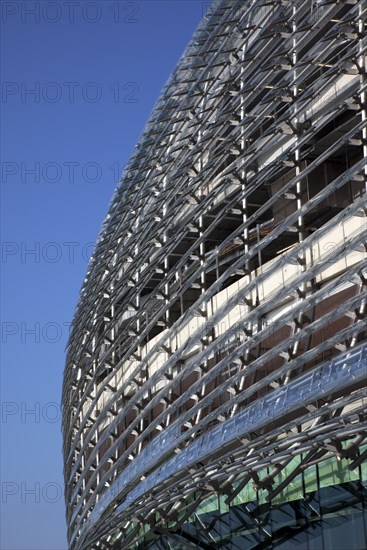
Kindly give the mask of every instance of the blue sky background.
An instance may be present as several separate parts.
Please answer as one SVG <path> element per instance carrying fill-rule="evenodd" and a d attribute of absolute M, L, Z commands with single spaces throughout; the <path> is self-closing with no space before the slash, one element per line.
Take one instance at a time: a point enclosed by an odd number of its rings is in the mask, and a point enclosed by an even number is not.
<path fill-rule="evenodd" d="M 68 330 L 90 254 L 118 178 L 134 147 L 160 91 L 210 2 L 196 0 L 82 1 L 1 1 L 2 122 L 1 137 L 2 249 L 1 372 L 1 436 L 1 550 L 63 550 L 67 549 L 63 494 L 61 426 L 59 406 Z"/>

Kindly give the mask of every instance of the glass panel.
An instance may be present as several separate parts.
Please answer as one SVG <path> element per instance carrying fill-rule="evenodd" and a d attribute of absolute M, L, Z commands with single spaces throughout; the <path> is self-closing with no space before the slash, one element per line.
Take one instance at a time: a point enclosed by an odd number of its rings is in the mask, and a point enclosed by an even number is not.
<path fill-rule="evenodd" d="M 219 498 L 219 507 L 221 514 L 224 514 L 229 512 L 229 505 L 225 502 L 227 498 L 227 495 L 220 495 Z"/>
<path fill-rule="evenodd" d="M 361 499 L 361 494 L 359 484 L 355 482 L 345 484 L 327 487 L 320 490 L 320 499 L 322 514 L 328 514 L 342 509 L 347 507 L 356 505 Z"/>
<path fill-rule="evenodd" d="M 307 530 L 308 546 L 308 550 L 324 550 L 323 540 L 322 535 L 322 529 L 321 525 L 319 521 L 311 522 Z"/>
<path fill-rule="evenodd" d="M 355 511 L 351 513 L 350 511 L 344 511 L 324 518 L 323 524 L 323 538 L 325 550 L 365 550 L 366 544 L 364 529 L 363 517 L 361 512 Z"/>
<path fill-rule="evenodd" d="M 366 460 L 362 462 L 361 467 L 361 478 L 364 483 L 364 485 L 367 485 L 367 460 Z M 360 454 L 361 454 L 367 449 L 367 445 L 364 445 L 360 447 Z"/>
<path fill-rule="evenodd" d="M 366 511 L 364 502 L 367 502 L 367 490 L 360 481 L 341 482 L 340 464 L 333 458 L 320 468 L 323 485 L 318 491 L 307 492 L 305 496 L 296 500 L 290 498 L 286 502 L 260 504 L 255 500 L 239 505 L 225 503 L 227 495 L 212 495 L 203 502 L 200 508 L 201 513 L 191 518 L 175 536 L 175 524 L 166 525 L 168 534 L 157 537 L 149 535 L 145 537 L 145 545 L 139 547 L 154 548 L 148 545 L 155 542 L 155 549 L 170 548 L 177 550 L 181 548 L 191 548 L 188 543 L 179 544 L 179 539 L 186 540 L 185 533 L 190 544 L 203 543 L 210 547 L 226 550 L 248 550 L 255 548 L 286 550 L 364 550 L 367 546 L 366 530 L 367 520 L 363 515 Z M 304 479 L 308 488 L 317 486 L 317 467 L 311 467 Z M 291 498 L 295 491 L 299 491 L 300 478 L 290 490 Z M 326 485 L 331 480 L 337 480 L 336 485 Z M 311 471 L 316 476 L 312 480 Z M 289 465 L 289 470 L 296 465 Z"/>
<path fill-rule="evenodd" d="M 281 550 L 293 550 L 297 547 L 297 550 L 309 550 L 307 532 L 299 532 L 301 533 L 294 534 L 287 540 L 280 541 L 278 542 L 274 542 L 274 549 Z M 286 539 L 290 534 L 284 534 L 282 539 Z"/>
<path fill-rule="evenodd" d="M 305 470 L 303 474 L 304 478 L 305 490 L 306 493 L 310 493 L 318 490 L 317 478 L 316 465 L 312 465 Z"/>
<path fill-rule="evenodd" d="M 199 515 L 210 512 L 218 510 L 219 506 L 218 499 L 217 495 L 211 495 L 211 496 L 204 500 L 203 501 L 200 505 L 197 510 L 197 514 Z"/>
<path fill-rule="evenodd" d="M 302 474 L 303 473 L 299 473 L 283 490 L 281 493 L 274 498 L 272 502 L 275 503 L 287 502 L 300 499 L 303 497 Z M 299 464 L 301 460 L 301 456 L 297 456 L 285 467 L 275 479 L 275 488 L 290 475 Z"/>
<path fill-rule="evenodd" d="M 359 479 L 359 474 L 358 469 L 351 471 L 348 469 L 349 461 L 344 459 L 342 460 L 337 460 L 334 456 L 318 465 L 320 482 L 320 487 L 326 487 L 332 485 L 336 485 L 350 481 L 353 481 Z"/>
<path fill-rule="evenodd" d="M 268 494 L 269 494 L 267 490 L 261 489 L 257 492 L 258 496 L 258 501 L 259 505 L 266 504 L 268 504 L 267 498 Z"/>
<path fill-rule="evenodd" d="M 236 505 L 249 502 L 252 501 L 256 501 L 257 499 L 257 494 L 253 487 L 253 482 L 251 481 L 246 484 L 246 485 L 232 501 L 232 505 Z M 239 483 L 237 483 L 233 485 L 235 489 L 237 487 Z"/>

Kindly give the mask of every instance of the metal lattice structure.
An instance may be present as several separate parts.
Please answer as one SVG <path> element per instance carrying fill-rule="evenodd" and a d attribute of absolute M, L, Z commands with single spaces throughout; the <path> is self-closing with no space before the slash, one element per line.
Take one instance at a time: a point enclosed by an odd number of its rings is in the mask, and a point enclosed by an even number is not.
<path fill-rule="evenodd" d="M 363 0 L 224 0 L 214 3 L 195 34 L 162 93 L 114 195 L 83 284 L 69 342 L 63 393 L 63 425 L 67 513 L 70 547 L 75 550 L 131 548 L 150 531 L 177 538 L 180 528 L 210 494 L 223 494 L 229 503 L 250 483 L 271 501 L 303 470 L 336 455 L 350 471 L 359 467 L 367 455 L 366 402 L 367 347 L 366 336 L 366 242 L 367 122 L 366 35 L 367 3 Z M 277 482 L 292 458 L 299 457 L 298 466 Z"/>

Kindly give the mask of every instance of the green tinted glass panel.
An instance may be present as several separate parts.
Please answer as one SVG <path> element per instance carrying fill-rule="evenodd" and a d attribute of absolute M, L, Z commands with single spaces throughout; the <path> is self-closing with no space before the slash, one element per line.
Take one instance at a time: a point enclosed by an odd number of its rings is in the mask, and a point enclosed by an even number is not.
<path fill-rule="evenodd" d="M 316 467 L 315 465 L 312 465 L 305 470 L 303 475 L 304 475 L 305 492 L 310 493 L 318 490 L 317 478 Z"/>
<path fill-rule="evenodd" d="M 253 485 L 251 481 L 238 493 L 238 495 L 230 502 L 233 506 L 257 500 L 257 494 L 253 487 Z"/>
<path fill-rule="evenodd" d="M 319 472 L 320 487 L 325 487 L 333 485 L 337 485 L 351 481 L 359 480 L 359 475 L 358 468 L 351 472 L 348 468 L 349 461 L 344 459 L 340 460 L 333 456 L 333 457 L 320 463 L 318 466 Z"/>
<path fill-rule="evenodd" d="M 273 500 L 274 503 L 279 503 L 301 499 L 303 496 L 302 475 L 300 472 Z M 295 456 L 283 469 L 275 479 L 274 489 L 282 482 L 288 478 L 300 464 L 301 458 L 300 456 Z"/>
<path fill-rule="evenodd" d="M 362 481 L 367 482 L 367 460 L 366 460 L 362 462 L 361 467 L 361 477 Z M 367 449 L 367 445 L 363 445 L 365 446 L 361 446 L 360 451 L 361 455 Z"/>
<path fill-rule="evenodd" d="M 200 505 L 197 511 L 198 515 L 215 511 L 219 509 L 218 496 L 216 495 L 212 495 L 203 501 Z"/>

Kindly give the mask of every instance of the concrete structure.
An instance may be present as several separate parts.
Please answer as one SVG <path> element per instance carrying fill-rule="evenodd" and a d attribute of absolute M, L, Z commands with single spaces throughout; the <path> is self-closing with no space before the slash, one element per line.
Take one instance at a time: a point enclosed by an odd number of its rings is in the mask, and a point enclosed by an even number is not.
<path fill-rule="evenodd" d="M 366 379 L 367 369 L 366 306 L 367 164 L 366 0 L 222 0 L 213 4 L 164 89 L 114 195 L 83 284 L 69 342 L 63 394 L 63 423 L 67 512 L 70 546 L 73 550 L 145 548 L 252 548 L 360 550 L 366 547 L 367 465 Z"/>

